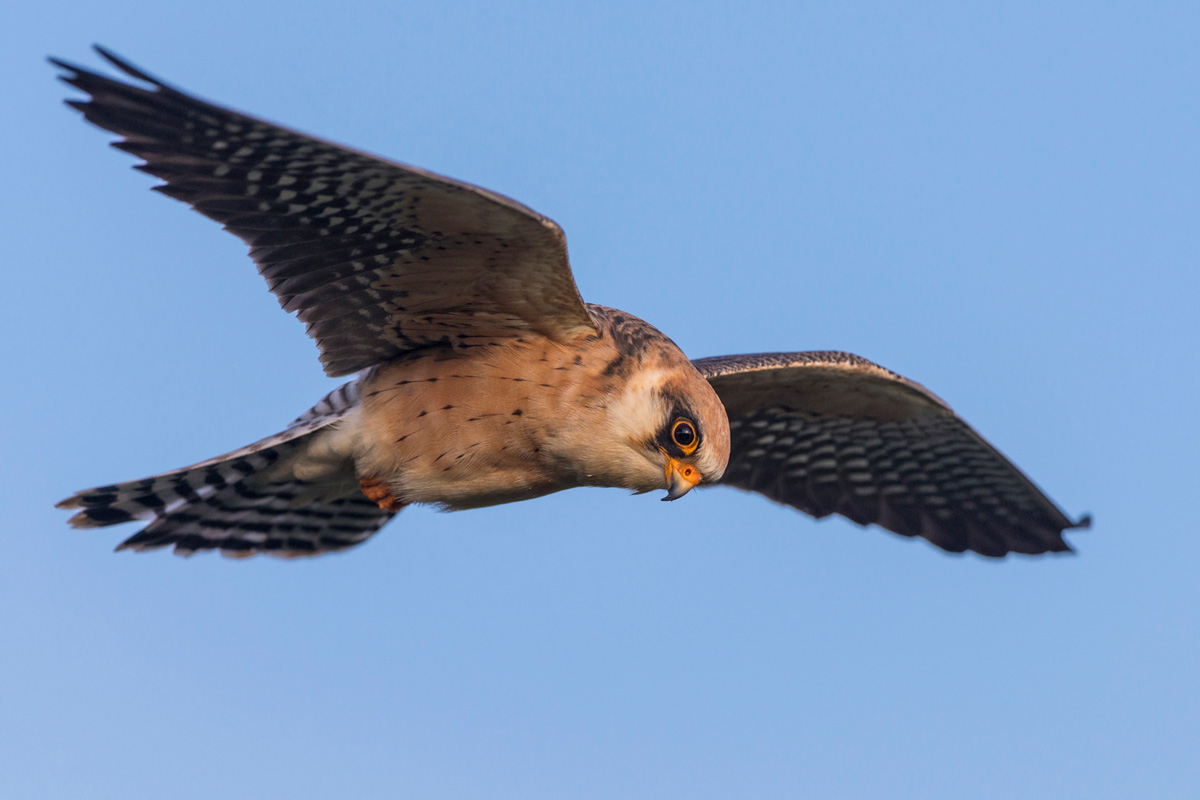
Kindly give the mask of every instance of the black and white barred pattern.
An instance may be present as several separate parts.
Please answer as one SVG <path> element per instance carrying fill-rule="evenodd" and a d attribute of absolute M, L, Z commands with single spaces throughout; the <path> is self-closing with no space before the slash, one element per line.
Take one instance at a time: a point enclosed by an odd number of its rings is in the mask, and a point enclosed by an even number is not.
<path fill-rule="evenodd" d="M 69 523 L 76 528 L 102 527 L 136 520 L 151 520 L 148 526 L 122 543 L 117 549 L 147 550 L 172 545 L 176 553 L 184 555 L 213 548 L 233 557 L 261 553 L 284 556 L 308 555 L 348 548 L 366 540 L 393 516 L 365 498 L 351 480 L 346 497 L 324 502 L 306 497 L 307 484 L 297 480 L 266 482 L 260 476 L 300 447 L 305 438 L 334 423 L 359 403 L 357 380 L 335 389 L 284 431 L 234 451 L 185 468 L 139 480 L 82 491 L 60 503 L 58 507 L 79 510 Z"/>

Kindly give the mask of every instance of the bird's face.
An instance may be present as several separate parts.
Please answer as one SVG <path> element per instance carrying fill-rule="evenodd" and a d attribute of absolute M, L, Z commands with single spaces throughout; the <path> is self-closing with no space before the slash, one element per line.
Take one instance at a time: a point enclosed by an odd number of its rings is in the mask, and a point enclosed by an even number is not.
<path fill-rule="evenodd" d="M 624 389 L 608 407 L 608 434 L 604 446 L 595 454 L 605 461 L 605 485 L 616 485 L 642 492 L 665 489 L 668 493 L 664 500 L 677 500 L 697 485 L 714 483 L 722 477 L 728 461 L 730 442 L 729 426 L 724 406 L 708 382 L 687 362 L 648 368 L 631 377 Z"/>
<path fill-rule="evenodd" d="M 720 464 L 719 471 L 714 477 L 714 459 L 701 457 L 698 452 L 701 442 L 699 423 L 694 421 L 687 412 L 678 411 L 669 418 L 668 423 L 660 431 L 655 444 L 665 460 L 664 471 L 667 493 L 663 501 L 672 501 L 681 497 L 707 478 L 711 482 L 719 478 L 724 469 L 724 463 Z M 706 463 L 703 470 L 700 465 L 702 460 Z"/>

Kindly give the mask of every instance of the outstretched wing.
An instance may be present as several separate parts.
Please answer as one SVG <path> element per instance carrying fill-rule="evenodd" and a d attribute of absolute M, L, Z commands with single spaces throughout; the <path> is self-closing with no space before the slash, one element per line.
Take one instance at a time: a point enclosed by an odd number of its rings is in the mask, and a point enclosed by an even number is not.
<path fill-rule="evenodd" d="M 987 556 L 1069 550 L 1061 531 L 1089 525 L 1089 519 L 1072 522 L 1016 467 L 927 389 L 860 357 L 838 351 L 722 356 L 692 362 L 708 379 L 726 406 L 731 428 L 731 456 L 722 483 L 758 493 L 817 517 L 838 513 L 862 525 L 873 523 L 905 536 L 921 536 L 949 552 L 971 550 Z"/>
<path fill-rule="evenodd" d="M 332 376 L 351 374 L 418 347 L 439 343 L 465 347 L 532 331 L 562 341 L 595 329 L 571 276 L 564 233 L 553 221 L 504 196 L 425 171 L 353 151 L 188 96 L 97 47 L 101 55 L 126 74 L 153 87 L 148 89 L 114 80 L 54 58 L 50 61 L 68 72 L 61 79 L 91 95 L 90 101 L 67 101 L 93 123 L 123 137 L 113 145 L 146 160 L 137 168 L 167 181 L 157 190 L 186 202 L 251 245 L 250 255 L 285 310 L 296 312 L 318 344 L 326 373 Z"/>

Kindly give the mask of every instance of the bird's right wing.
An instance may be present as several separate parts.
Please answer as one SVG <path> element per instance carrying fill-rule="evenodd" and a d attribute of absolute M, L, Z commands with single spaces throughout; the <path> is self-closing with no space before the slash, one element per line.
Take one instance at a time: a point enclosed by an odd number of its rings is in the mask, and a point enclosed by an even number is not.
<path fill-rule="evenodd" d="M 904 536 L 921 536 L 949 552 L 970 550 L 989 556 L 1069 550 L 1061 531 L 1089 525 L 1088 517 L 1074 523 L 1020 471 L 943 402 L 925 388 L 860 357 L 838 351 L 722 356 L 692 362 L 709 381 L 727 408 L 731 430 L 731 456 L 722 483 L 759 493 L 819 518 L 836 512 L 862 525 L 873 523 Z"/>
<path fill-rule="evenodd" d="M 296 312 L 320 347 L 322 363 L 330 376 L 351 374 L 428 344 L 475 345 L 532 331 L 562 342 L 596 330 L 571 276 L 564 233 L 555 222 L 504 196 L 419 169 L 373 157 L 196 99 L 97 48 L 110 63 L 151 89 L 124 83 L 54 58 L 50 61 L 69 73 L 61 79 L 91 95 L 88 101 L 67 101 L 93 123 L 123 137 L 114 145 L 146 160 L 138 168 L 167 181 L 158 191 L 186 202 L 251 245 L 250 254 L 285 310 Z"/>

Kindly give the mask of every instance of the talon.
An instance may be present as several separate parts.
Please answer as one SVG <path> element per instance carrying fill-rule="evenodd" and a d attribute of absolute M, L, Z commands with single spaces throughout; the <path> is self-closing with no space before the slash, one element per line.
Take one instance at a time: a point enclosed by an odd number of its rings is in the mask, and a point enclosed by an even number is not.
<path fill-rule="evenodd" d="M 363 493 L 368 499 L 375 503 L 383 510 L 396 512 L 402 509 L 406 504 L 390 492 L 390 488 L 385 482 L 377 478 L 363 476 L 358 479 Z"/>

